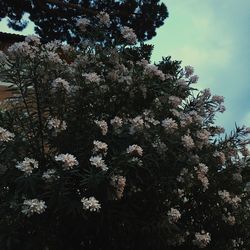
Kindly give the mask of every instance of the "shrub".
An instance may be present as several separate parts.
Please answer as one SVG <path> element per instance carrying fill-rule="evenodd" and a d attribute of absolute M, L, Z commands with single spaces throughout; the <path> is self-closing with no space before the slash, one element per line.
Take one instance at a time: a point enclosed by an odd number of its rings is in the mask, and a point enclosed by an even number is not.
<path fill-rule="evenodd" d="M 236 126 L 235 131 L 223 137 L 224 129 L 214 124 L 216 112 L 224 112 L 223 97 L 211 95 L 209 88 L 198 92 L 193 86 L 198 80 L 191 66 L 181 68 L 180 63 L 168 57 L 156 65 L 149 63 L 151 46 L 106 46 L 85 40 L 74 48 L 55 41 L 43 45 L 37 37 L 31 36 L 25 41 L 12 45 L 6 53 L 1 53 L 1 78 L 11 84 L 17 95 L 5 101 L 0 116 L 1 177 L 0 236 L 1 249 L 127 249 L 246 249 L 250 248 L 249 237 L 250 214 L 249 205 L 249 153 L 247 148 L 249 128 Z M 130 43 L 134 43 L 135 35 L 131 29 L 125 29 L 124 38 Z"/>

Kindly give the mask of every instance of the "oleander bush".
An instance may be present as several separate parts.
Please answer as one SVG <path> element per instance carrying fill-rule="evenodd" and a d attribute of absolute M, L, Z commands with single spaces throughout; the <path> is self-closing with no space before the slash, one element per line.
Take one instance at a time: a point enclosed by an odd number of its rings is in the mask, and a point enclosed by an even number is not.
<path fill-rule="evenodd" d="M 28 36 L 24 42 L 13 44 L 6 53 L 0 52 L 0 78 L 11 84 L 10 90 L 15 90 L 15 95 L 1 103 L 0 124 L 0 200 L 0 249 L 72 250 L 83 249 L 89 250 L 118 249 L 124 250 L 148 249 L 250 249 L 250 175 L 248 146 L 250 129 L 236 126 L 235 131 L 228 135 L 224 135 L 224 128 L 215 125 L 216 112 L 224 112 L 223 97 L 211 94 L 209 89 L 199 91 L 194 87 L 198 80 L 191 65 L 182 68 L 180 62 L 167 57 L 157 64 L 150 63 L 151 45 L 136 44 L 136 35 L 130 27 L 120 27 L 120 43 L 95 43 L 96 36 L 109 34 L 102 29 L 108 29 L 108 15 L 97 28 L 93 35 L 74 46 L 55 41 L 44 44 L 36 36 Z M 78 20 L 79 31 L 84 33 L 90 22 L 87 18 Z"/>

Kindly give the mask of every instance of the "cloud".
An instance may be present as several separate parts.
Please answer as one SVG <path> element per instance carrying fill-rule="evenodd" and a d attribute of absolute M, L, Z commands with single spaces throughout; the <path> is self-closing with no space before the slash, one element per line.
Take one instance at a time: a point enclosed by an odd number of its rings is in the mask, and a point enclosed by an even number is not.
<path fill-rule="evenodd" d="M 225 126 L 229 130 L 234 127 L 234 123 L 250 125 L 249 100 L 249 71 L 250 63 L 249 59 L 250 33 L 248 26 L 250 19 L 250 14 L 249 10 L 250 4 L 250 0 L 242 0 L 240 4 L 235 4 L 234 0 L 219 1 L 215 0 L 206 1 L 194 0 L 182 1 L 184 0 L 167 0 L 162 1 L 167 5 L 170 15 L 164 26 L 159 29 L 158 34 L 152 41 L 155 46 L 152 59 L 157 62 L 163 56 L 171 55 L 173 59 L 180 60 L 186 65 L 191 65 L 195 67 L 196 73 L 201 77 L 197 88 L 211 88 L 213 94 L 225 95 L 227 111 L 221 115 L 218 115 L 218 122 Z"/>
<path fill-rule="evenodd" d="M 224 18 L 218 18 L 217 14 L 212 3 L 203 1 L 191 0 L 187 1 L 170 0 L 164 1 L 169 8 L 170 16 L 165 25 L 160 30 L 157 37 L 153 41 L 155 45 L 155 50 L 168 53 L 175 57 L 176 59 L 181 60 L 186 64 L 190 64 L 201 69 L 208 66 L 220 68 L 226 68 L 232 60 L 235 49 L 235 38 L 229 26 L 225 25 Z M 162 58 L 158 51 L 153 56 L 157 61 Z"/>
<path fill-rule="evenodd" d="M 187 44 L 181 48 L 177 50 L 173 50 L 175 56 L 179 59 L 180 59 L 186 64 L 196 65 L 200 67 L 215 67 L 219 68 L 224 67 L 229 63 L 231 59 L 232 51 L 231 47 L 217 48 L 219 47 L 211 47 L 204 49 L 203 47 L 193 46 L 191 45 L 193 44 Z"/>
<path fill-rule="evenodd" d="M 250 127 L 250 112 L 248 112 L 248 114 L 247 112 L 242 120 L 241 124 L 246 125 L 244 126 Z"/>

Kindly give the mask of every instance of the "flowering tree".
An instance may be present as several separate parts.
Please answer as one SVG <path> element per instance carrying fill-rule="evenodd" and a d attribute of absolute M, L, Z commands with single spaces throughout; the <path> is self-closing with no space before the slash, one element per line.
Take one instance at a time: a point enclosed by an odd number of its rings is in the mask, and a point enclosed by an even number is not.
<path fill-rule="evenodd" d="M 0 73 L 2 79 L 12 84 L 15 95 L 1 104 L 0 125 L 1 166 L 0 249 L 68 249 L 120 249 L 124 250 L 141 249 L 249 249 L 250 226 L 249 191 L 250 172 L 247 147 L 249 128 L 237 127 L 229 136 L 220 136 L 224 129 L 214 124 L 215 114 L 225 110 L 222 96 L 212 96 L 208 88 L 199 92 L 193 86 L 198 80 L 191 65 L 182 69 L 179 62 L 166 58 L 156 65 L 150 63 L 151 46 L 133 46 L 138 39 L 132 28 L 124 26 L 120 30 L 121 45 L 111 46 L 106 30 L 110 20 L 106 18 L 96 25 L 96 32 L 89 40 L 83 39 L 76 48 L 56 41 L 43 44 L 34 36 L 27 37 L 26 41 L 14 44 L 5 52 L 0 54 Z M 84 34 L 91 22 L 86 18 L 78 20 L 78 29 Z M 104 35 L 107 43 L 95 43 L 97 34 Z"/>

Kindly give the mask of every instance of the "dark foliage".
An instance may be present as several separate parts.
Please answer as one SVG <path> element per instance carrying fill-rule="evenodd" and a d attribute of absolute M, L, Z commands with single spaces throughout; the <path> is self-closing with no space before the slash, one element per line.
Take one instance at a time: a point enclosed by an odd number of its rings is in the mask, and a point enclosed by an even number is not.
<path fill-rule="evenodd" d="M 110 15 L 112 23 L 110 29 L 112 36 L 117 36 L 117 31 L 122 26 L 128 26 L 134 29 L 139 41 L 149 40 L 156 35 L 156 28 L 160 27 L 164 22 L 164 20 L 168 15 L 166 6 L 158 0 L 148 0 L 144 1 L 140 0 L 125 0 L 121 1 L 113 0 L 71 0 L 67 1 L 63 0 L 36 0 L 32 1 L 28 0 L 18 1 L 14 0 L 5 0 L 0 2 L 0 19 L 8 16 L 10 19 L 8 26 L 19 31 L 24 29 L 27 25 L 27 21 L 23 20 L 23 16 L 26 12 L 30 14 L 29 18 L 37 25 L 36 32 L 47 41 L 56 39 L 70 42 L 71 43 L 79 42 L 80 39 L 76 31 L 76 22 L 79 17 L 86 17 L 92 19 L 101 11 L 105 11 Z"/>

